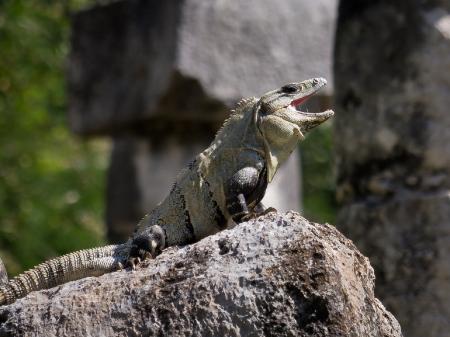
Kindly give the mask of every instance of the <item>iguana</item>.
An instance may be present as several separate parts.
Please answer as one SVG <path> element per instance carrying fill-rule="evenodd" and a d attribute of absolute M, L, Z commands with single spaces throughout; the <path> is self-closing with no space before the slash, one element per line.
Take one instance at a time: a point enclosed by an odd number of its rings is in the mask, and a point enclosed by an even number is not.
<path fill-rule="evenodd" d="M 178 176 L 168 196 L 139 223 L 134 233 L 126 243 L 78 251 L 45 262 L 5 283 L 0 286 L 0 305 L 9 304 L 32 291 L 53 287 L 59 284 L 89 276 L 96 276 L 128 266 L 134 267 L 140 260 L 157 255 L 168 246 L 189 244 L 226 228 L 229 218 L 238 223 L 244 221 L 264 211 L 261 202 L 268 184 L 273 178 L 280 165 L 286 161 L 306 132 L 330 118 L 334 113 L 330 110 L 318 113 L 302 112 L 296 108 L 327 83 L 324 78 L 315 78 L 298 83 L 291 83 L 269 92 L 258 99 L 253 97 L 241 100 L 219 131 L 210 146 L 196 157 Z"/>

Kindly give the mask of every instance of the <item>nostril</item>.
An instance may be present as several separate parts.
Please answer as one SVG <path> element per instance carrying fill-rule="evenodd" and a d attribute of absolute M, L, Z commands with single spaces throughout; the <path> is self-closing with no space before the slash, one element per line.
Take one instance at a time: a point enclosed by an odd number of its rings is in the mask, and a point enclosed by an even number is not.
<path fill-rule="evenodd" d="M 316 78 L 314 79 L 313 80 L 313 85 L 317 85 L 319 82 L 320 81 Z"/>

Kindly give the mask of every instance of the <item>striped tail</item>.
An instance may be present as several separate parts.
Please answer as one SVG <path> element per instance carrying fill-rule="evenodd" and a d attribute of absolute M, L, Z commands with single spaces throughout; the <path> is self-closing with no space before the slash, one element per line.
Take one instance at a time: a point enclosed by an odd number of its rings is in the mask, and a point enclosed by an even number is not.
<path fill-rule="evenodd" d="M 0 285 L 8 282 L 8 277 L 5 266 L 4 265 L 2 260 L 0 258 Z"/>
<path fill-rule="evenodd" d="M 61 284 L 67 282 L 91 276 L 99 276 L 105 273 L 120 269 L 127 257 L 127 247 L 125 243 L 120 245 L 112 245 L 101 247 L 77 251 L 45 262 L 17 276 L 5 284 L 0 283 L 0 306 L 11 303 L 33 291 L 47 289 Z"/>

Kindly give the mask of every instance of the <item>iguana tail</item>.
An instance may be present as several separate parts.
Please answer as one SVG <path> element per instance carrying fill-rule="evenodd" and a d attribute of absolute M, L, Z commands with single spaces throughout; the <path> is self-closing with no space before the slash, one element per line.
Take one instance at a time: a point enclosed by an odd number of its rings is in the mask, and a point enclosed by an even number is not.
<path fill-rule="evenodd" d="M 120 245 L 112 245 L 101 247 L 77 251 L 45 262 L 17 276 L 5 284 L 0 283 L 0 305 L 9 304 L 33 291 L 50 288 L 66 282 L 79 279 L 90 276 L 99 276 L 105 273 L 120 269 L 122 264 L 126 261 L 128 249 L 125 243 Z"/>
<path fill-rule="evenodd" d="M 4 283 L 7 283 L 8 279 L 7 272 L 2 260 L 0 258 L 0 285 Z"/>

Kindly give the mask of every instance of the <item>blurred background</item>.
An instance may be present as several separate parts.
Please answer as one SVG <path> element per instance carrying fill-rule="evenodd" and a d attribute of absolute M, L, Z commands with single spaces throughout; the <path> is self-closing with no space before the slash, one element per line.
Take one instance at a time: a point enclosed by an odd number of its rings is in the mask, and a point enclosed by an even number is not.
<path fill-rule="evenodd" d="M 65 76 L 69 46 L 70 22 L 69 13 L 89 3 L 86 1 L 14 1 L 0 1 L 0 212 L 0 256 L 4 261 L 10 274 L 14 275 L 49 257 L 76 249 L 105 242 L 103 219 L 104 207 L 105 171 L 107 167 L 110 145 L 107 139 L 86 142 L 76 137 L 69 130 L 67 120 L 67 86 Z"/>
<path fill-rule="evenodd" d="M 305 108 L 313 112 L 332 107 L 337 112 L 334 120 L 311 132 L 271 186 L 264 202 L 281 210 L 297 209 L 310 220 L 335 224 L 369 257 L 376 273 L 376 294 L 401 323 L 405 336 L 447 336 L 450 329 L 450 114 L 450 1 L 382 1 L 331 0 L 309 1 L 287 0 L 216 1 L 188 0 L 178 1 L 0 0 L 0 256 L 12 276 L 46 259 L 83 248 L 125 240 L 139 219 L 165 196 L 178 170 L 209 143 L 230 109 L 241 97 L 256 96 L 287 83 L 321 75 L 329 80 L 328 88 L 312 99 Z"/>
<path fill-rule="evenodd" d="M 105 227 L 107 180 L 112 144 L 116 141 L 116 152 L 136 151 L 133 138 L 144 138 L 143 147 L 147 145 L 146 131 L 126 126 L 135 122 L 107 121 L 102 124 L 118 124 L 126 131 L 108 130 L 117 126 L 97 126 L 95 120 L 86 121 L 90 130 L 71 132 L 68 119 L 69 104 L 75 105 L 85 97 L 73 89 L 70 93 L 67 77 L 68 72 L 90 72 L 89 64 L 82 69 L 73 69 L 83 62 L 96 62 L 125 63 L 120 57 L 109 54 L 124 52 L 109 45 L 124 43 L 134 37 L 116 31 L 129 29 L 124 26 L 133 24 L 132 9 L 126 9 L 123 2 L 108 3 L 90 0 L 66 1 L 18 1 L 0 2 L 0 135 L 1 139 L 0 174 L 0 254 L 12 276 L 50 257 L 82 248 L 105 243 L 107 231 Z M 331 172 L 331 133 L 329 124 L 313 133 L 303 145 L 303 171 L 310 176 L 303 188 L 305 214 L 316 220 L 334 222 L 335 211 L 333 179 Z M 215 121 L 205 124 L 202 117 L 192 117 L 194 123 L 201 124 L 199 139 L 181 155 L 174 153 L 157 168 L 149 175 L 158 175 L 157 169 L 171 172 L 166 174 L 167 186 L 160 186 L 154 202 L 158 202 L 168 190 L 179 168 L 211 141 L 216 129 L 229 111 L 225 108 L 214 116 L 205 117 Z M 165 135 L 164 125 L 148 132 L 157 133 L 160 138 L 182 138 L 183 143 L 192 141 L 193 133 L 182 131 Z M 129 232 L 146 210 L 136 205 L 137 210 L 123 210 Z M 133 173 L 119 167 L 115 184 L 134 185 Z M 94 63 L 99 68 L 106 67 L 86 76 L 85 82 L 102 82 L 102 76 L 113 66 Z M 122 79 L 115 79 L 111 85 L 120 87 L 104 99 L 113 101 L 123 99 L 118 95 L 127 95 L 127 88 L 120 88 Z M 329 58 L 322 63 L 330 67 L 332 22 L 329 22 L 326 50 Z M 125 185 L 118 193 L 119 204 L 126 203 L 130 193 Z M 264 85 L 261 92 L 254 91 L 246 95 L 258 95 L 289 80 L 281 78 L 275 85 Z M 159 145 L 155 152 L 171 151 L 172 145 Z M 196 96 L 196 83 L 186 83 L 190 93 Z M 131 77 L 136 76 L 134 68 L 142 65 L 122 64 L 125 68 L 130 66 Z M 69 62 L 72 35 L 72 58 L 86 56 L 86 61 L 77 59 Z M 86 119 L 86 106 L 76 111 Z M 78 41 L 84 39 L 93 45 L 79 46 Z M 155 147 L 166 139 L 148 141 Z M 139 64 L 138 56 L 131 55 L 131 62 Z M 245 95 L 238 92 L 230 100 L 236 100 Z M 180 128 L 179 120 L 167 122 Z M 305 74 L 295 80 L 302 80 L 314 74 Z M 141 197 L 132 195 L 132 199 L 138 204 Z M 95 59 L 96 54 L 106 54 L 101 60 Z M 69 101 L 69 94 L 82 96 Z M 135 32 L 138 39 L 147 32 Z M 153 186 L 145 186 L 151 195 Z M 157 154 L 149 158 L 157 162 Z M 136 49 L 146 49 L 144 43 Z M 143 156 L 152 150 L 145 148 Z M 152 120 L 149 124 L 164 123 Z M 294 205 L 293 209 L 300 209 L 301 205 Z M 123 92 L 114 97 L 118 89 Z M 90 83 L 80 83 L 87 88 Z M 100 15 L 104 21 L 96 21 Z"/>

